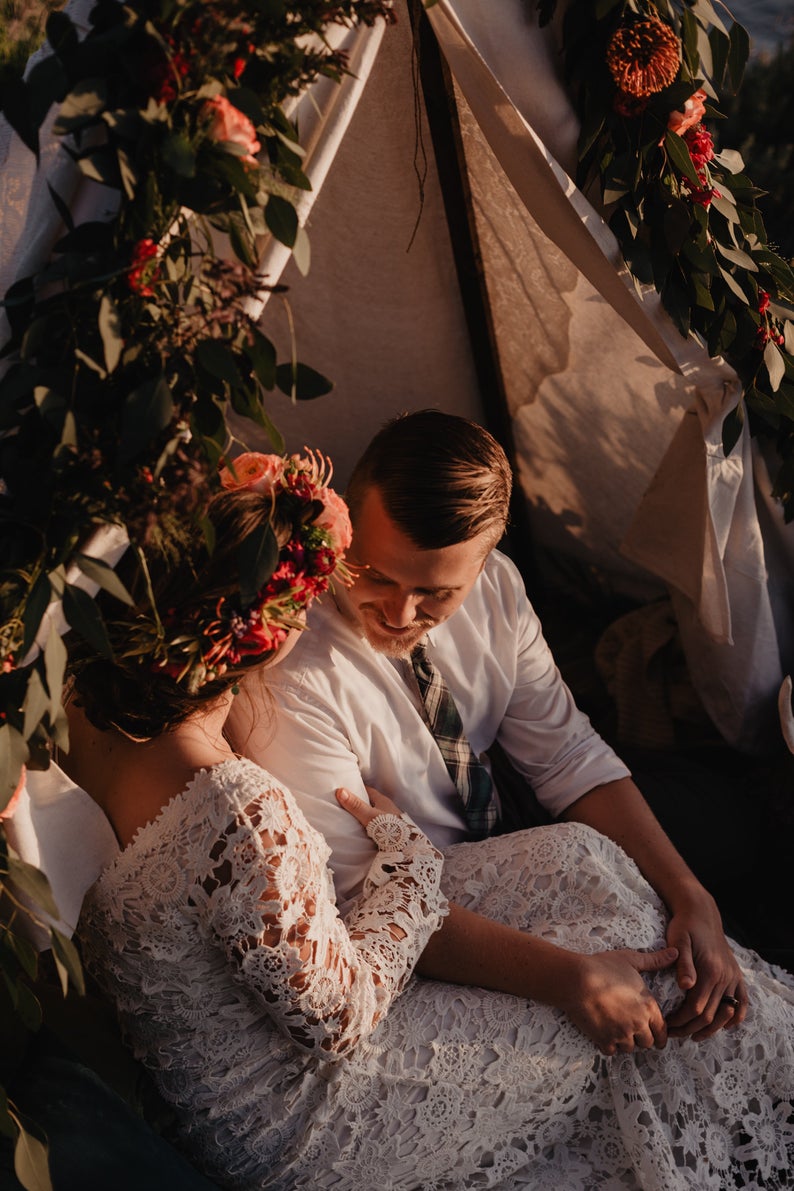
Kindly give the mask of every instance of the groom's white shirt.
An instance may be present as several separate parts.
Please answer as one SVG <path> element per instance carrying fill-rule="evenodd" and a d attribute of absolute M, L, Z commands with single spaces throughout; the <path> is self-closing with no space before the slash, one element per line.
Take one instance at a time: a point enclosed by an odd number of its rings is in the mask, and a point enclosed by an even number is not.
<path fill-rule="evenodd" d="M 355 820 L 338 806 L 333 791 L 343 785 L 365 798 L 364 783 L 375 786 L 394 799 L 441 849 L 468 837 L 461 802 L 425 720 L 409 663 L 373 651 L 354 623 L 343 617 L 329 594 L 312 609 L 306 631 L 283 663 L 264 673 L 275 704 L 271 714 L 258 693 L 258 679 L 248 680 L 246 688 L 257 704 L 255 719 L 245 696 L 235 703 L 227 729 L 236 749 L 260 764 L 291 790 L 308 819 L 326 838 L 332 849 L 331 863 L 341 907 L 357 892 L 372 859 L 372 845 Z M 493 550 L 471 593 L 449 619 L 428 632 L 429 652 L 452 692 L 473 751 L 481 755 L 497 739 L 516 767 L 530 780 L 540 802 L 555 816 L 596 786 L 628 776 L 628 771 L 578 709 L 553 660 L 516 568 L 505 556 Z"/>

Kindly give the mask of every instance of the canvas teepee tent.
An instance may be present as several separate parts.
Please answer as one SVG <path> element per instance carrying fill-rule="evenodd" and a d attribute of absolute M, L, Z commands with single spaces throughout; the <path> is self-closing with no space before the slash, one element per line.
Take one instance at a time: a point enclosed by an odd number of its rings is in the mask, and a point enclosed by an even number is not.
<path fill-rule="evenodd" d="M 317 441 L 333 454 L 341 477 L 382 420 L 399 410 L 435 405 L 483 419 L 511 442 L 533 541 L 599 568 L 617 590 L 645 599 L 669 586 L 694 686 L 725 740 L 743 749 L 762 749 L 776 732 L 775 699 L 792 654 L 791 580 L 794 537 L 768 496 L 770 484 L 763 458 L 746 433 L 727 460 L 721 448 L 721 422 L 740 394 L 733 371 L 678 334 L 653 293 L 637 295 L 603 219 L 572 183 L 578 126 L 560 79 L 555 29 L 539 30 L 532 5 L 506 0 L 495 10 L 468 0 L 442 0 L 422 15 L 398 3 L 396 27 L 356 33 L 352 77 L 326 111 L 305 95 L 295 115 L 314 122 L 309 168 L 315 186 L 304 214 L 312 248 L 312 269 L 304 278 L 279 250 L 265 254 L 265 268 L 286 283 L 300 352 L 336 381 L 335 393 L 315 403 L 273 411 L 292 446 Z M 273 299 L 262 314 L 263 327 L 285 348 L 289 332 L 287 314 Z"/>

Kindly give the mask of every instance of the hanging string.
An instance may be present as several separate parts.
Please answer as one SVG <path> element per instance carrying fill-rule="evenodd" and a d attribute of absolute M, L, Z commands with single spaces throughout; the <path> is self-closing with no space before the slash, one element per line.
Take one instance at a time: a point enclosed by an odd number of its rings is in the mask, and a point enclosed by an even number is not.
<path fill-rule="evenodd" d="M 421 0 L 411 0 L 410 9 L 412 32 L 411 70 L 413 94 L 414 140 L 413 169 L 418 183 L 419 199 L 419 209 L 405 253 L 410 251 L 416 237 L 423 212 L 425 201 L 425 188 L 428 172 L 428 159 L 424 141 L 423 108 L 420 79 L 420 20 L 422 16 L 422 7 Z"/>

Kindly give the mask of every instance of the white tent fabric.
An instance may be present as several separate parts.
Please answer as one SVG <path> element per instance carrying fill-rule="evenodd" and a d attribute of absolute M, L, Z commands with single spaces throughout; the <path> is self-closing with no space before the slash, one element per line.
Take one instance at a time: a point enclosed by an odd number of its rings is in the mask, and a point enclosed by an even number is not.
<path fill-rule="evenodd" d="M 712 361 L 696 341 L 681 339 L 652 292 L 636 295 L 610 231 L 558 163 L 575 161 L 575 120 L 557 73 L 553 35 L 538 29 L 519 0 L 502 0 L 498 15 L 472 0 L 439 0 L 428 14 L 453 74 L 483 264 L 517 448 L 520 475 L 537 541 L 600 567 L 618 589 L 640 596 L 658 592 L 649 575 L 662 579 L 671 589 L 695 686 L 711 717 L 728 742 L 749 750 L 762 749 L 777 732 L 774 708 L 781 677 L 781 640 L 790 637 L 789 614 L 779 599 L 776 622 L 768 579 L 768 537 L 776 554 L 785 555 L 792 537 L 776 506 L 766 503 L 764 535 L 758 522 L 752 448 L 746 431 L 727 461 L 720 447 L 721 420 L 739 397 L 736 377 L 723 361 Z M 342 391 L 307 411 L 305 406 L 278 421 L 297 446 L 296 431 L 326 445 L 345 471 L 372 431 L 373 389 L 381 419 L 397 409 L 432 403 L 447 408 L 453 371 L 438 368 L 457 349 L 439 334 L 440 322 L 457 297 L 445 288 L 442 307 L 426 283 L 448 252 L 437 232 L 430 180 L 425 189 L 426 240 L 418 236 L 405 263 L 395 268 L 382 234 L 401 193 L 414 186 L 406 144 L 400 161 L 382 151 L 384 139 L 393 136 L 393 111 L 410 111 L 406 94 L 410 48 L 405 12 L 398 7 L 401 25 L 388 33 L 337 161 L 308 221 L 316 264 L 306 280 L 290 265 L 284 272 L 294 303 L 301 352 L 345 382 Z M 414 318 L 368 332 L 373 314 L 393 307 L 402 287 L 398 309 Z M 329 304 L 341 266 L 344 309 Z M 366 157 L 380 184 L 373 189 L 360 171 Z M 262 325 L 278 339 L 278 320 L 266 310 Z M 359 194 L 371 200 L 351 210 Z M 432 356 L 434 374 L 420 365 Z"/>
<path fill-rule="evenodd" d="M 536 541 L 603 570 L 617 590 L 650 597 L 671 586 L 694 685 L 726 740 L 749 750 L 760 747 L 774 723 L 774 701 L 794 629 L 790 601 L 792 533 L 768 498 L 768 476 L 745 435 L 727 461 L 719 445 L 719 425 L 739 393 L 731 370 L 676 333 L 653 294 L 636 295 L 604 221 L 568 177 L 575 164 L 576 122 L 559 77 L 553 30 L 540 31 L 521 0 L 485 6 L 472 0 L 440 0 L 427 12 L 453 75 L 473 210 L 523 488 Z M 330 452 L 343 482 L 360 449 L 384 420 L 398 411 L 432 405 L 484 420 L 489 396 L 479 391 L 439 183 L 424 113 L 415 82 L 412 39 L 406 5 L 397 0 L 397 27 L 344 32 L 353 74 L 338 89 L 324 80 L 296 106 L 313 187 L 300 211 L 311 241 L 312 267 L 304 278 L 277 243 L 263 245 L 263 268 L 270 280 L 289 284 L 289 313 L 280 299 L 269 300 L 260 324 L 286 354 L 296 337 L 300 358 L 334 378 L 334 395 L 296 406 L 277 396 L 270 411 L 292 450 L 306 443 Z M 45 136 L 41 164 L 0 123 L 0 286 L 44 259 L 61 229 L 45 185 L 49 179 L 80 219 L 112 210 L 112 195 L 77 176 L 50 136 Z M 72 0 L 71 15 L 83 20 L 91 0 Z"/>

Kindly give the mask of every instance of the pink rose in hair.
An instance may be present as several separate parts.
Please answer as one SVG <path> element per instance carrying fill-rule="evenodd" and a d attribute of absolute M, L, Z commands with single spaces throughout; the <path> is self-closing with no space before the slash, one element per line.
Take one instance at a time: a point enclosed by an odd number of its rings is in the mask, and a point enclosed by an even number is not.
<path fill-rule="evenodd" d="M 699 123 L 705 114 L 705 106 L 703 102 L 706 98 L 706 92 L 700 88 L 685 102 L 683 111 L 674 110 L 670 113 L 668 121 L 668 128 L 682 137 L 686 131 Z"/>
<path fill-rule="evenodd" d="M 317 498 L 323 502 L 323 509 L 315 521 L 315 525 L 326 530 L 330 537 L 333 548 L 337 553 L 348 549 L 352 540 L 352 529 L 347 506 L 340 496 L 332 489 L 325 487 L 317 494 Z"/>
<path fill-rule="evenodd" d="M 260 151 L 261 146 L 257 138 L 255 127 L 248 117 L 221 95 L 205 101 L 202 110 L 202 117 L 209 122 L 208 138 L 214 142 L 238 145 L 246 151 L 241 160 L 246 163 L 256 166 L 258 164 L 254 155 Z"/>
<path fill-rule="evenodd" d="M 233 459 L 233 469 L 228 465 L 222 468 L 219 474 L 222 487 L 227 490 L 248 489 L 265 494 L 271 494 L 282 482 L 284 474 L 284 459 L 277 455 L 267 455 L 256 452 L 246 452 Z"/>

